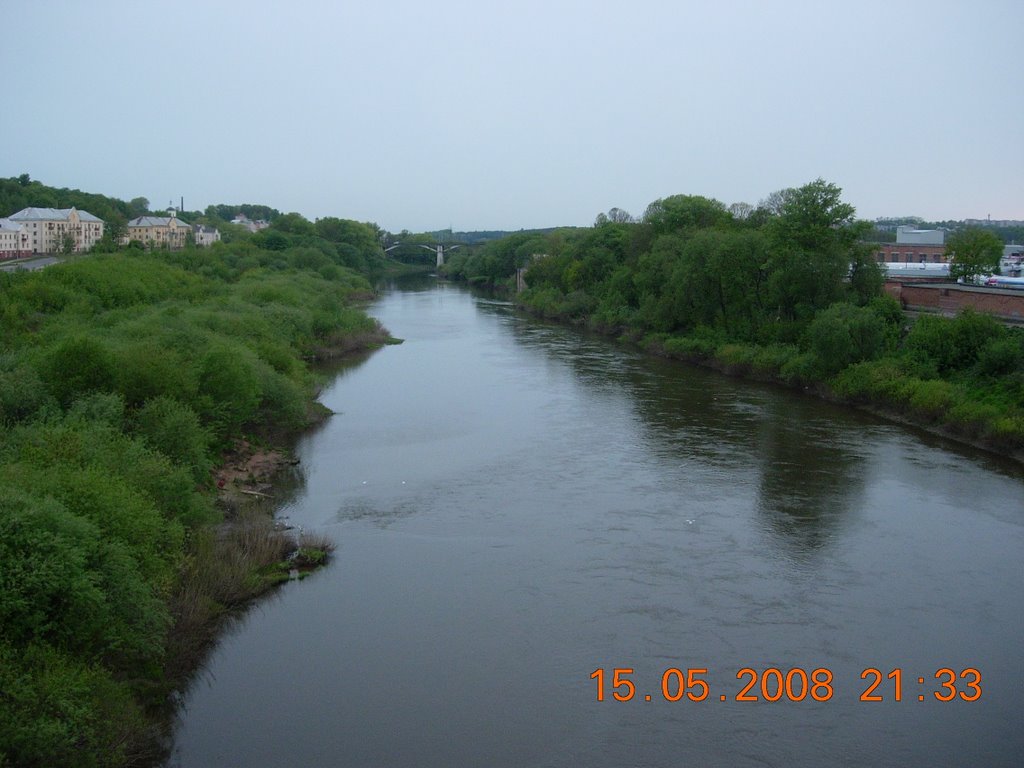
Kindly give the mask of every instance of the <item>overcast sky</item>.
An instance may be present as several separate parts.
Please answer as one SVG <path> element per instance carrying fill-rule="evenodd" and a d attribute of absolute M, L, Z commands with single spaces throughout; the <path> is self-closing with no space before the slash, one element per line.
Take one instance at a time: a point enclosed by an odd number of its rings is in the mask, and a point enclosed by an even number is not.
<path fill-rule="evenodd" d="M 591 224 L 598 212 L 617 206 L 637 215 L 655 198 L 688 193 L 755 204 L 772 191 L 822 178 L 839 185 L 860 216 L 919 215 L 927 219 L 983 217 L 1024 219 L 1024 3 L 1014 0 L 848 2 L 606 0 L 300 0 L 261 2 L 110 0 L 3 0 L 0 59 L 5 85 L 0 118 L 0 177 L 27 173 L 44 183 L 126 198 L 147 196 L 154 208 L 182 198 L 190 211 L 215 203 L 261 203 L 314 218 L 330 215 L 376 222 L 390 231 L 509 229 Z"/>

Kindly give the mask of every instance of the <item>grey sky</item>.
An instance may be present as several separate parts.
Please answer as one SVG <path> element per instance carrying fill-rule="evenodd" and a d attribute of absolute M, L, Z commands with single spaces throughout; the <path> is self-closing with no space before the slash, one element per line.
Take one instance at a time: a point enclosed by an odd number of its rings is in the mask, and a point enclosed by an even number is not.
<path fill-rule="evenodd" d="M 0 57 L 6 85 L 0 124 L 0 177 L 28 173 L 45 183 L 129 198 L 145 195 L 156 206 L 183 197 L 188 210 L 214 203 L 263 203 L 312 218 L 332 215 L 376 222 L 388 230 L 524 228 L 590 224 L 598 212 L 617 206 L 638 215 L 655 198 L 681 193 L 754 203 L 774 190 L 822 178 L 839 185 L 862 217 L 914 214 L 933 219 L 983 217 L 1024 219 L 1024 5 L 1020 0 L 835 2 L 534 1 L 293 0 L 289 2 L 4 0 Z"/>

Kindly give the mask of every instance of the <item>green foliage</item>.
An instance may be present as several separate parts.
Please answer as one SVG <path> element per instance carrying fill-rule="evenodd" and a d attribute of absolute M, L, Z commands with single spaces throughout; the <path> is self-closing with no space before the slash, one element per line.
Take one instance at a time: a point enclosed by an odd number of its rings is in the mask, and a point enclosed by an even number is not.
<path fill-rule="evenodd" d="M 115 393 L 105 393 L 97 392 L 81 396 L 76 399 L 68 410 L 68 418 L 73 421 L 92 422 L 119 431 L 123 429 L 125 418 L 125 401 L 122 395 Z"/>
<path fill-rule="evenodd" d="M 951 234 L 946 243 L 946 252 L 951 257 L 950 276 L 954 279 L 962 279 L 969 282 L 979 275 L 997 273 L 1003 250 L 1003 243 L 995 233 L 987 229 L 973 227 L 960 230 Z"/>
<path fill-rule="evenodd" d="M 909 391 L 909 404 L 917 413 L 929 419 L 938 419 L 953 405 L 957 398 L 953 385 L 949 382 L 941 380 L 930 380 L 926 381 L 915 381 Z"/>
<path fill-rule="evenodd" d="M 784 362 L 780 370 L 779 374 L 783 381 L 794 385 L 807 386 L 818 381 L 820 376 L 820 366 L 818 359 L 814 353 L 807 352 L 794 355 Z"/>
<path fill-rule="evenodd" d="M 800 354 L 798 347 L 794 345 L 780 344 L 772 344 L 765 346 L 759 347 L 753 361 L 754 370 L 763 375 L 778 376 L 785 367 L 796 357 Z"/>
<path fill-rule="evenodd" d="M 199 404 L 200 412 L 222 432 L 228 434 L 234 433 L 253 416 L 260 399 L 260 387 L 253 368 L 253 356 L 240 349 L 227 346 L 219 346 L 209 350 L 201 359 L 198 366 Z"/>
<path fill-rule="evenodd" d="M 268 434 L 305 425 L 313 378 L 303 359 L 326 347 L 354 348 L 380 336 L 376 322 L 349 306 L 353 294 L 370 290 L 366 279 L 342 265 L 336 246 L 289 217 L 275 232 L 285 240 L 282 251 L 256 247 L 254 239 L 197 250 L 92 256 L 34 273 L 0 275 L 0 657 L 0 764 L 118 766 L 131 761 L 130 744 L 147 730 L 146 707 L 167 697 L 167 671 L 183 664 L 168 657 L 172 611 L 212 615 L 205 607 L 229 593 L 179 595 L 198 555 L 194 547 L 211 536 L 204 527 L 217 519 L 209 486 L 215 449 L 244 433 Z M 236 581 L 257 581 L 241 558 L 233 567 Z"/>
<path fill-rule="evenodd" d="M 868 246 L 858 245 L 853 250 L 851 257 L 850 275 L 849 284 L 855 300 L 860 304 L 867 304 L 881 297 L 882 290 L 885 282 L 885 275 L 882 267 L 874 258 L 873 254 L 874 248 Z"/>
<path fill-rule="evenodd" d="M 854 208 L 840 200 L 841 189 L 819 179 L 787 194 L 778 215 L 767 222 L 766 229 L 772 248 L 769 283 L 772 300 L 781 315 L 789 319 L 808 319 L 817 311 L 840 299 L 845 289 L 843 280 L 858 252 L 856 245 L 859 229 L 853 225 Z"/>
<path fill-rule="evenodd" d="M 128 203 L 102 195 L 83 192 L 75 189 L 49 187 L 36 180 L 31 180 L 28 174 L 23 174 L 19 177 L 0 179 L 0 217 L 5 217 L 27 207 L 75 208 L 87 211 L 106 221 L 115 218 L 130 219 L 131 210 Z"/>
<path fill-rule="evenodd" d="M 887 332 L 885 319 L 870 308 L 860 307 L 845 303 L 837 303 L 818 313 L 808 328 L 809 347 L 816 357 L 821 373 L 826 376 L 832 375 L 852 364 L 877 358 L 889 350 L 888 342 L 891 337 Z"/>
<path fill-rule="evenodd" d="M 55 766 L 74 766 L 84 768 L 114 768 L 127 764 L 129 757 L 127 747 L 129 738 L 147 727 L 141 709 L 133 700 L 130 691 L 100 666 L 88 663 L 58 649 L 42 644 L 17 647 L 0 638 L 0 738 L 0 765 L 6 765 L 2 758 L 9 758 L 12 768 L 51 768 Z"/>
<path fill-rule="evenodd" d="M 255 204 L 242 204 L 236 205 L 220 204 L 208 206 L 204 212 L 206 217 L 217 222 L 218 226 L 231 221 L 237 216 L 241 214 L 253 221 L 261 220 L 271 222 L 281 215 L 278 210 L 265 205 Z"/>
<path fill-rule="evenodd" d="M 663 342 L 664 352 L 670 356 L 688 360 L 700 360 L 713 359 L 720 346 L 724 343 L 722 335 L 707 328 L 700 328 L 691 335 L 680 337 L 669 337 Z"/>
<path fill-rule="evenodd" d="M 922 316 L 914 323 L 903 347 L 909 355 L 935 367 L 940 374 L 966 370 L 975 364 L 988 344 L 1006 337 L 1006 329 L 989 316 L 967 310 L 962 311 L 954 320 L 936 316 Z"/>
<path fill-rule="evenodd" d="M 24 363 L 17 363 L 13 357 L 6 360 L 0 359 L 0 427 L 9 426 L 38 414 L 49 405 L 56 406 L 56 402 L 48 390 L 45 383 L 34 368 Z M 8 371 L 4 369 L 6 365 L 12 366 Z"/>
<path fill-rule="evenodd" d="M 134 433 L 143 439 L 145 443 L 188 471 L 195 482 L 201 482 L 208 478 L 212 463 L 209 450 L 211 439 L 208 430 L 204 428 L 197 414 L 187 405 L 165 396 L 158 396 L 147 401 L 134 415 Z"/>
<path fill-rule="evenodd" d="M 1022 334 L 1018 332 L 1015 337 L 991 338 L 987 340 L 978 355 L 978 363 L 980 372 L 988 376 L 997 377 L 1010 375 L 1020 370 L 1024 364 L 1024 347 L 1022 347 L 1021 338 Z"/>
<path fill-rule="evenodd" d="M 63 406 L 68 406 L 76 396 L 94 391 L 114 391 L 117 374 L 116 361 L 109 349 L 101 342 L 85 336 L 75 336 L 63 342 L 43 359 L 40 374 L 45 384 Z"/>
<path fill-rule="evenodd" d="M 909 324 L 898 302 L 881 292 L 884 278 L 869 247 L 862 243 L 871 226 L 854 220 L 854 208 L 843 200 L 837 186 L 819 179 L 801 187 L 773 193 L 754 210 L 736 205 L 737 221 L 719 202 L 695 196 L 675 196 L 652 202 L 640 224 L 624 216 L 600 215 L 593 228 L 548 239 L 545 258 L 532 260 L 524 277 L 528 288 L 517 297 L 521 304 L 542 316 L 566 320 L 630 339 L 642 339 L 645 350 L 687 359 L 708 360 L 732 370 L 776 377 L 795 386 L 830 388 L 841 397 L 907 413 L 924 422 L 940 420 L 969 437 L 1019 447 L 1024 444 L 1024 333 L 1007 329 L 988 316 L 966 311 L 954 319 L 926 315 Z M 513 264 L 485 258 L 510 251 L 513 243 L 494 243 L 475 264 L 496 285 Z M 975 246 L 976 232 L 953 241 L 964 263 Z M 472 278 L 475 261 L 466 257 L 456 274 Z M 997 250 L 992 238 L 980 238 L 991 264 Z"/>
<path fill-rule="evenodd" d="M 676 233 L 716 227 L 731 222 L 732 216 L 721 201 L 694 195 L 676 195 L 654 201 L 646 209 L 643 220 L 656 234 Z"/>

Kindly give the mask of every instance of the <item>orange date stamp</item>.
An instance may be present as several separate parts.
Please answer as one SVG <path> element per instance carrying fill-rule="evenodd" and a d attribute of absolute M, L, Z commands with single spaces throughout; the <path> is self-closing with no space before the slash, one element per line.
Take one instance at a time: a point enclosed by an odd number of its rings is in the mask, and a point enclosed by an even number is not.
<path fill-rule="evenodd" d="M 600 668 L 594 670 L 590 675 L 597 688 L 597 702 L 609 700 L 624 702 L 633 700 L 677 702 L 683 700 L 698 702 L 716 698 L 741 702 L 778 701 L 800 702 L 807 700 L 822 702 L 831 701 L 837 690 L 845 698 L 859 694 L 858 701 L 871 702 L 914 700 L 920 701 L 931 700 L 946 702 L 957 700 L 976 701 L 982 696 L 981 673 L 972 666 L 959 671 L 945 667 L 917 676 L 909 673 L 905 677 L 903 668 L 896 667 L 887 672 L 875 667 L 865 668 L 860 672 L 860 683 L 839 685 L 833 672 L 827 666 L 810 669 L 795 667 L 786 670 L 776 667 L 757 669 L 745 667 L 735 672 L 736 684 L 730 684 L 727 692 L 720 691 L 724 681 L 714 680 L 708 668 L 667 668 L 660 674 L 660 687 L 652 684 L 653 693 L 639 693 L 635 682 L 636 670 L 630 667 Z M 716 683 L 716 690 L 712 692 L 712 682 Z"/>

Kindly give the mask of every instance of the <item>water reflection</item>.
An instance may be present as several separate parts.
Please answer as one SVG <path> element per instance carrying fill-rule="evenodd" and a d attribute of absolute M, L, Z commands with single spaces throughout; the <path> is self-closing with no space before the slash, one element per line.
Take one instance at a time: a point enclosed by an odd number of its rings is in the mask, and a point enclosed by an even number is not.
<path fill-rule="evenodd" d="M 383 350 L 324 391 L 325 402 L 340 414 L 301 447 L 306 489 L 292 514 L 305 524 L 326 527 L 340 544 L 335 564 L 261 613 L 218 654 L 216 685 L 192 695 L 178 750 L 183 768 L 232 763 L 261 768 L 284 764 L 557 766 L 788 765 L 1020 765 L 1023 751 L 1016 717 L 1024 614 L 1022 485 L 956 453 L 938 449 L 901 430 L 809 398 L 644 356 L 607 342 L 518 316 L 508 305 L 441 284 L 434 290 L 387 295 L 373 309 L 406 344 Z M 946 665 L 979 667 L 990 682 L 983 701 L 967 706 L 917 705 L 907 690 L 903 704 L 858 702 L 860 669 L 904 666 L 906 679 Z M 735 703 L 736 670 L 746 666 L 834 670 L 836 696 L 828 702 Z M 703 704 L 660 700 L 661 671 L 676 667 L 708 667 L 712 693 Z M 590 673 L 596 667 L 633 667 L 638 696 L 632 702 L 596 702 Z"/>
<path fill-rule="evenodd" d="M 859 454 L 846 446 L 847 429 L 806 412 L 811 409 L 790 401 L 768 405 L 768 415 L 760 422 L 758 430 L 758 465 L 759 475 L 757 509 L 765 525 L 785 545 L 792 556 L 798 559 L 810 557 L 815 551 L 827 546 L 848 515 L 859 509 L 869 468 Z"/>
<path fill-rule="evenodd" d="M 513 321 L 509 329 L 524 347 L 537 349 L 568 365 L 589 394 L 615 392 L 638 416 L 651 450 L 667 460 L 717 471 L 703 476 L 717 488 L 725 473 L 743 472 L 756 487 L 756 509 L 764 524 L 793 559 L 807 558 L 827 544 L 847 514 L 858 508 L 868 466 L 851 442 L 851 430 L 827 418 L 832 407 L 781 389 L 755 388 L 720 374 L 678 362 L 649 358 L 629 349 L 609 345 L 607 341 L 576 334 L 567 337 L 565 328 Z M 499 307 L 482 307 L 481 312 L 502 313 Z"/>

